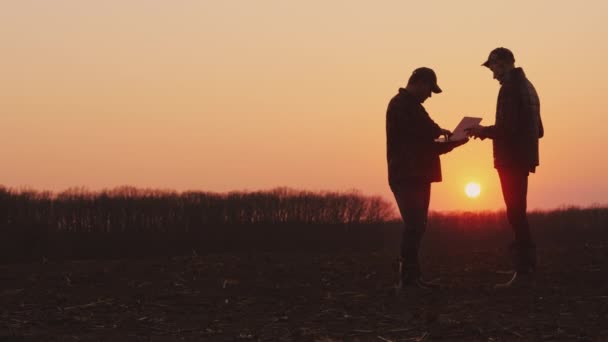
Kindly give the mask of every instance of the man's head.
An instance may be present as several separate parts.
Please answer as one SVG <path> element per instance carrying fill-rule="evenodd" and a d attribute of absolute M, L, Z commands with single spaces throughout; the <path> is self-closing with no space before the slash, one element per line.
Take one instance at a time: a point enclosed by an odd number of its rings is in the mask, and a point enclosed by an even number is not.
<path fill-rule="evenodd" d="M 425 67 L 421 67 L 414 70 L 408 81 L 406 89 L 410 93 L 415 97 L 422 103 L 428 98 L 432 96 L 432 93 L 441 93 L 442 91 L 437 84 L 437 77 L 435 73 L 432 69 Z"/>
<path fill-rule="evenodd" d="M 503 47 L 499 47 L 491 51 L 490 55 L 488 57 L 487 61 L 481 65 L 487 67 L 493 72 L 493 78 L 498 80 L 501 84 L 507 72 L 513 69 L 515 60 L 513 53 L 509 50 Z"/>

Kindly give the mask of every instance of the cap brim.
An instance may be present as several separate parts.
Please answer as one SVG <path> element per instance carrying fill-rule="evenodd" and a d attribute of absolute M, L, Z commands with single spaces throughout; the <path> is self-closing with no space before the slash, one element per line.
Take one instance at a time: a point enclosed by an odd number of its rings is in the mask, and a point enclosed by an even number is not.
<path fill-rule="evenodd" d="M 437 94 L 442 92 L 442 89 L 436 84 L 435 84 L 432 89 L 431 89 L 433 93 L 437 93 Z"/>

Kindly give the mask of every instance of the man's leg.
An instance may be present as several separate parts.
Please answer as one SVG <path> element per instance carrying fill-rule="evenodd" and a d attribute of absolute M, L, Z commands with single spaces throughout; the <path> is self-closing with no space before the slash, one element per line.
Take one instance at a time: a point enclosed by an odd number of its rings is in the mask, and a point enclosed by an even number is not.
<path fill-rule="evenodd" d="M 531 234 L 527 216 L 527 198 L 528 176 L 527 170 L 513 169 L 498 169 L 503 195 L 505 201 L 508 220 L 514 232 L 515 240 L 511 245 L 510 250 L 515 271 L 520 275 L 528 274 L 534 271 L 536 267 L 536 249 Z"/>
<path fill-rule="evenodd" d="M 419 262 L 419 250 L 421 240 L 426 228 L 428 209 L 430 197 L 430 183 L 408 183 L 406 184 L 401 184 L 397 187 L 393 187 L 393 192 L 404 223 L 401 247 L 401 276 L 403 282 L 410 282 L 419 278 L 421 274 Z"/>
<path fill-rule="evenodd" d="M 528 172 L 515 169 L 507 169 L 503 170 L 499 170 L 499 174 L 503 195 L 505 201 L 508 220 L 514 231 L 516 244 L 525 245 L 532 245 L 533 243 L 527 216 L 527 199 L 528 177 Z"/>

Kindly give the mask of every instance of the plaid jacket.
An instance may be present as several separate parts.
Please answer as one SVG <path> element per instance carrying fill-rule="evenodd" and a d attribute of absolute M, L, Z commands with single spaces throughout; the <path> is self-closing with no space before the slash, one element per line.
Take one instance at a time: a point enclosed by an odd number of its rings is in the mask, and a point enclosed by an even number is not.
<path fill-rule="evenodd" d="M 538 95 L 533 85 L 526 77 L 522 68 L 514 68 L 503 82 L 498 95 L 495 125 L 487 128 L 486 135 L 493 140 L 494 168 L 522 168 L 534 172 L 539 163 L 539 139 L 545 134 L 540 115 L 540 104 Z"/>
<path fill-rule="evenodd" d="M 441 135 L 441 128 L 434 122 L 421 104 L 402 87 L 398 94 L 393 97 L 388 106 L 386 117 L 387 156 L 389 185 L 394 186 L 405 181 L 429 182 L 440 182 L 442 179 L 439 155 L 452 149 L 433 141 Z"/>

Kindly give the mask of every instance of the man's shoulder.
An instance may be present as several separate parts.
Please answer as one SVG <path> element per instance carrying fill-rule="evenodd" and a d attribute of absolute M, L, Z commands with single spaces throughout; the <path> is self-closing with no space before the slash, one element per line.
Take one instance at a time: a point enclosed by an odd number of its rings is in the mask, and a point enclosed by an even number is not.
<path fill-rule="evenodd" d="M 528 95 L 531 93 L 535 93 L 535 89 L 531 81 L 527 78 L 525 74 L 521 68 L 514 69 L 513 75 L 509 81 L 501 86 L 501 90 L 499 93 L 499 97 L 516 97 L 524 95 Z"/>
<path fill-rule="evenodd" d="M 524 71 L 521 67 L 514 69 L 514 75 L 512 84 L 517 87 L 523 88 L 532 86 L 533 87 L 532 83 L 528 78 Z"/>
<path fill-rule="evenodd" d="M 527 78 L 525 74 L 522 70 L 513 85 L 513 86 L 519 95 L 527 99 L 530 98 L 536 99 L 536 102 L 538 102 L 538 95 L 536 90 L 532 82 Z"/>
<path fill-rule="evenodd" d="M 413 109 L 418 107 L 420 105 L 414 99 L 411 95 L 407 94 L 407 92 L 403 91 L 402 87 L 399 92 L 395 95 L 394 95 L 389 104 L 389 108 L 392 107 L 398 107 L 402 109 Z"/>

